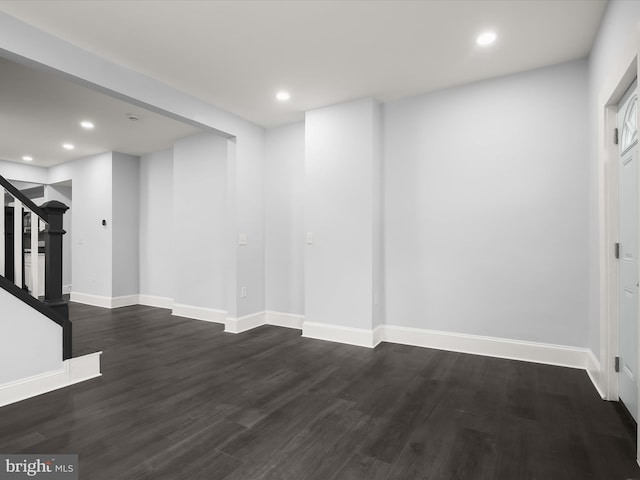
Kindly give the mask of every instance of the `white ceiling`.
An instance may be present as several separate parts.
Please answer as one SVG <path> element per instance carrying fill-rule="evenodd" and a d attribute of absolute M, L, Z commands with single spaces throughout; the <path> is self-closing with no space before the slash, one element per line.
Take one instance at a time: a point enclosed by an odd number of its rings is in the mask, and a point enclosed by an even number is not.
<path fill-rule="evenodd" d="M 33 157 L 32 165 L 51 166 L 71 160 L 110 151 L 139 155 L 172 147 L 174 140 L 199 132 L 197 128 L 178 122 L 68 81 L 52 73 L 37 70 L 0 58 L 0 159 L 21 162 L 24 155 Z M 92 130 L 85 130 L 79 125 L 82 120 L 91 120 L 96 127 Z M 61 145 L 68 142 L 76 146 L 73 151 L 64 150 Z M 131 113 L 139 115 L 140 120 L 133 122 L 126 116 Z"/>
<path fill-rule="evenodd" d="M 452 86 L 585 57 L 589 53 L 606 6 L 606 0 L 440 0 L 423 1 L 391 0 L 225 1 L 0 1 L 0 10 L 99 55 L 152 77 L 267 128 L 300 120 L 306 110 L 365 96 L 374 96 L 383 102 Z M 476 35 L 489 28 L 497 31 L 498 41 L 488 49 L 475 45 Z M 285 104 L 274 100 L 277 89 L 288 89 L 293 97 Z M 40 94 L 46 98 L 48 87 Z"/>

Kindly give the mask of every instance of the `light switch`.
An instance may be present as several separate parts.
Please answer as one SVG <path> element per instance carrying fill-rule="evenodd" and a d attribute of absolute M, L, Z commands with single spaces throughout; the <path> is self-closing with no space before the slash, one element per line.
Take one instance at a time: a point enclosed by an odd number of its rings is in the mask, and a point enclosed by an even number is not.
<path fill-rule="evenodd" d="M 238 239 L 238 245 L 245 246 L 247 245 L 247 235 L 244 233 L 240 233 Z"/>
<path fill-rule="evenodd" d="M 307 232 L 306 237 L 306 244 L 309 245 L 313 244 L 313 232 Z"/>

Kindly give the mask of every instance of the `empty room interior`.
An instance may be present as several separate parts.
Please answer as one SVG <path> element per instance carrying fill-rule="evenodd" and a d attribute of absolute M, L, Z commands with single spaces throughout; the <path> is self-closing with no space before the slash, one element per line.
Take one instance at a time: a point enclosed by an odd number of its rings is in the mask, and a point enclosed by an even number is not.
<path fill-rule="evenodd" d="M 25 478 L 28 463 L 71 458 L 75 469 L 58 478 L 199 480 L 640 479 L 637 421 L 639 416 L 640 220 L 637 85 L 640 45 L 640 0 L 507 0 L 17 1 L 0 1 L 0 180 L 6 217 L 0 224 L 0 478 Z"/>

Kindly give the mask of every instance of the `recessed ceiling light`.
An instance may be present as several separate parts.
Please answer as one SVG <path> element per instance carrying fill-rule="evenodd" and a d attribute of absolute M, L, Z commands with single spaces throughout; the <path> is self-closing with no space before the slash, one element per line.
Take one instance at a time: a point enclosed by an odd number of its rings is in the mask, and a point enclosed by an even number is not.
<path fill-rule="evenodd" d="M 496 33 L 491 31 L 489 31 L 481 34 L 477 37 L 476 41 L 478 45 L 483 46 L 487 46 L 495 42 L 495 41 L 497 37 Z"/>
<path fill-rule="evenodd" d="M 94 128 L 94 124 L 92 122 L 88 121 L 82 121 L 80 124 L 82 128 L 87 129 L 89 130 Z"/>
<path fill-rule="evenodd" d="M 33 157 L 25 155 L 21 158 L 25 161 L 33 161 Z"/>
<path fill-rule="evenodd" d="M 75 148 L 73 144 L 69 143 L 65 143 L 62 145 L 64 149 L 69 150 L 73 150 Z"/>
<path fill-rule="evenodd" d="M 277 100 L 282 101 L 286 101 L 290 99 L 290 95 L 288 92 L 284 91 L 279 91 L 276 95 Z"/>

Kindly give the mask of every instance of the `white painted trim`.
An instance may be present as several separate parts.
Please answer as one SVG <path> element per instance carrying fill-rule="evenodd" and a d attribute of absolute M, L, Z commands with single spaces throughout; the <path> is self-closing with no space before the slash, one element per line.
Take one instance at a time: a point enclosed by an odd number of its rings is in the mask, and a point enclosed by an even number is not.
<path fill-rule="evenodd" d="M 63 285 L 62 288 L 62 292 L 64 295 L 71 294 L 72 290 L 72 285 L 70 284 L 66 285 Z"/>
<path fill-rule="evenodd" d="M 296 329 L 302 330 L 304 322 L 304 315 L 294 314 L 281 312 L 271 311 L 265 311 L 266 320 L 266 324 L 270 325 Z"/>
<path fill-rule="evenodd" d="M 266 312 L 258 312 L 256 313 L 237 318 L 231 317 L 226 317 L 225 322 L 225 332 L 234 334 L 241 333 L 266 324 Z"/>
<path fill-rule="evenodd" d="M 205 321 L 225 324 L 226 311 L 217 309 L 207 308 L 173 303 L 172 315 Z"/>
<path fill-rule="evenodd" d="M 159 308 L 172 309 L 174 305 L 174 299 L 166 297 L 155 296 L 142 294 L 138 294 L 138 304 L 142 305 L 155 307 Z"/>
<path fill-rule="evenodd" d="M 600 349 L 599 356 L 600 371 L 598 384 L 603 397 L 608 400 L 618 400 L 618 377 L 614 367 L 614 358 L 618 352 L 618 266 L 611 252 L 612 246 L 618 237 L 618 204 L 617 165 L 618 155 L 617 148 L 610 140 L 609 134 L 616 125 L 616 105 L 635 77 L 640 77 L 640 63 L 638 59 L 640 48 L 640 25 L 635 30 L 626 44 L 617 45 L 610 73 L 600 86 L 597 103 L 598 127 L 598 148 L 597 155 L 598 177 L 599 262 L 600 272 L 599 280 L 600 286 Z M 636 459 L 640 459 L 640 431 L 638 429 Z M 640 357 L 636 368 L 640 371 Z M 640 417 L 640 409 L 636 415 Z M 640 344 L 640 330 L 638 340 Z"/>
<path fill-rule="evenodd" d="M 101 376 L 100 367 L 100 356 L 103 352 L 98 352 L 63 361 L 62 369 L 38 375 L 0 385 L 0 407 L 43 394 L 84 381 Z"/>
<path fill-rule="evenodd" d="M 384 339 L 385 325 L 379 325 L 373 329 L 373 345 L 374 347 L 378 345 L 384 341 Z"/>
<path fill-rule="evenodd" d="M 586 369 L 587 365 L 587 349 L 583 348 L 482 336 L 418 329 L 413 328 L 383 325 L 382 341 L 443 350 L 516 360 L 575 368 Z"/>
<path fill-rule="evenodd" d="M 347 344 L 369 348 L 374 348 L 377 344 L 374 337 L 375 337 L 373 330 L 362 329 L 329 324 L 320 323 L 305 321 L 303 325 L 302 337 L 311 338 Z"/>
<path fill-rule="evenodd" d="M 76 292 L 71 291 L 70 296 L 70 301 L 84 304 L 94 306 L 105 308 L 111 308 L 111 298 L 109 297 L 95 295 Z"/>
<path fill-rule="evenodd" d="M 82 293 L 76 292 L 71 292 L 70 297 L 70 301 L 110 309 L 136 305 L 138 304 L 138 295 L 130 295 L 115 297 L 108 297 Z"/>
<path fill-rule="evenodd" d="M 110 298 L 110 308 L 117 308 L 136 305 L 138 304 L 138 294 L 130 295 L 115 297 Z"/>
<path fill-rule="evenodd" d="M 599 361 L 591 349 L 587 349 L 587 364 L 586 371 L 591 381 L 598 392 L 603 399 L 606 399 L 605 390 L 601 384 L 601 367 Z"/>

